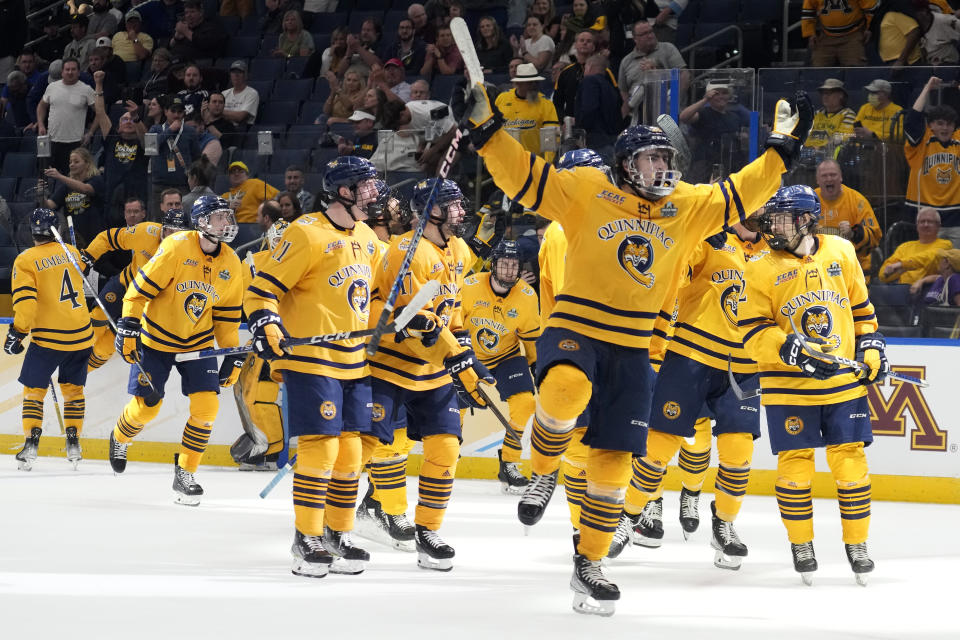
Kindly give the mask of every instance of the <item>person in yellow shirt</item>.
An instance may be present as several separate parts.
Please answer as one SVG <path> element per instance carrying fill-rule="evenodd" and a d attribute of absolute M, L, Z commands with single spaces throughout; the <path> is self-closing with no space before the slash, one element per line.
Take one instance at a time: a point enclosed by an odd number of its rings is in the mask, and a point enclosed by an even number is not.
<path fill-rule="evenodd" d="M 868 96 L 868 101 L 858 110 L 854 124 L 857 137 L 866 138 L 874 137 L 886 142 L 899 137 L 899 131 L 893 131 L 896 115 L 904 109 L 891 101 L 892 86 L 888 81 L 881 79 L 875 79 L 865 86 Z"/>
<path fill-rule="evenodd" d="M 553 162 L 554 152 L 540 152 L 540 129 L 549 126 L 560 126 L 554 103 L 545 97 L 538 89 L 538 82 L 545 81 L 532 63 L 518 64 L 516 75 L 512 80 L 514 89 L 500 94 L 496 99 L 496 106 L 504 116 L 504 126 L 507 130 L 518 131 L 521 144 L 529 151 L 544 158 L 545 162 Z"/>
<path fill-rule="evenodd" d="M 142 19 L 140 12 L 135 9 L 132 9 L 125 14 L 125 29 L 117 31 L 112 38 L 112 46 L 114 54 L 125 62 L 141 62 L 150 57 L 154 47 L 154 39 L 148 34 L 141 31 Z"/>
<path fill-rule="evenodd" d="M 923 36 L 923 31 L 917 21 L 909 14 L 898 11 L 888 11 L 883 17 L 880 24 L 880 33 L 878 41 L 878 53 L 883 61 L 895 67 L 917 64 L 922 59 L 920 43 Z"/>
<path fill-rule="evenodd" d="M 227 200 L 235 214 L 237 223 L 257 223 L 257 210 L 262 203 L 275 197 L 280 192 L 275 188 L 256 178 L 249 178 L 249 168 L 242 161 L 233 161 L 228 167 L 228 176 L 231 187 L 222 197 Z"/>
<path fill-rule="evenodd" d="M 828 78 L 818 89 L 823 106 L 815 112 L 812 128 L 804 147 L 826 151 L 829 149 L 832 156 L 832 149 L 838 148 L 841 144 L 854 135 L 854 129 L 853 125 L 856 119 L 856 114 L 852 109 L 846 106 L 847 96 L 843 81 L 833 78 Z"/>
<path fill-rule="evenodd" d="M 817 181 L 818 187 L 815 191 L 821 200 L 821 232 L 840 236 L 850 241 L 854 245 L 859 262 L 868 281 L 873 249 L 878 246 L 882 235 L 882 231 L 870 204 L 864 196 L 857 191 L 843 184 L 841 167 L 835 160 L 826 159 L 817 166 Z"/>
<path fill-rule="evenodd" d="M 880 266 L 879 279 L 887 283 L 911 284 L 928 275 L 936 273 L 937 262 L 936 257 L 938 250 L 949 249 L 953 247 L 949 240 L 939 238 L 938 233 L 941 226 L 939 213 L 932 206 L 919 209 L 916 220 L 918 240 L 905 242 L 897 247 L 892 255 Z"/>
<path fill-rule="evenodd" d="M 802 36 L 809 39 L 808 45 L 812 53 L 812 64 L 817 67 L 840 66 L 862 66 L 866 64 L 866 58 L 864 45 L 869 36 L 869 31 L 872 15 L 878 4 L 878 0 L 804 0 L 801 15 L 801 26 Z"/>

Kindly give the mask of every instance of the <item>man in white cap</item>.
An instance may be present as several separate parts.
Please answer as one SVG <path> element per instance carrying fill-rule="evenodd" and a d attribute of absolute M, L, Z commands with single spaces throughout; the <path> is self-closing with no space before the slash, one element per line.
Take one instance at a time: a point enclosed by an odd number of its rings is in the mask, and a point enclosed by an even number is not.
<path fill-rule="evenodd" d="M 820 149 L 830 144 L 837 145 L 841 144 L 854 135 L 853 124 L 857 117 L 853 110 L 846 106 L 847 94 L 844 84 L 841 80 L 834 78 L 827 78 L 818 89 L 820 96 L 822 107 L 816 111 L 812 127 L 805 146 L 816 149 Z"/>
<path fill-rule="evenodd" d="M 112 38 L 112 45 L 115 55 L 125 62 L 134 62 L 144 60 L 150 56 L 154 46 L 154 41 L 149 34 L 141 32 L 142 18 L 139 11 L 132 9 L 125 15 L 125 30 L 118 31 Z"/>
<path fill-rule="evenodd" d="M 354 137 L 353 141 L 342 139 L 338 144 L 339 155 L 351 155 L 370 159 L 377 147 L 377 133 L 374 129 L 375 116 L 365 111 L 357 110 L 348 118 L 354 125 Z"/>
<path fill-rule="evenodd" d="M 854 125 L 857 136 L 861 138 L 877 138 L 887 142 L 892 136 L 891 130 L 895 116 L 904 109 L 891 101 L 892 85 L 887 80 L 876 79 L 865 86 L 868 96 L 868 101 L 858 111 Z"/>
<path fill-rule="evenodd" d="M 496 106 L 503 115 L 505 129 L 519 131 L 519 140 L 524 147 L 532 153 L 542 156 L 548 163 L 552 161 L 554 152 L 540 152 L 540 129 L 546 126 L 559 126 L 559 122 L 554 104 L 541 93 L 535 83 L 545 81 L 539 74 L 535 65 L 531 63 L 518 64 L 513 81 L 513 90 L 501 93 L 496 100 Z"/>

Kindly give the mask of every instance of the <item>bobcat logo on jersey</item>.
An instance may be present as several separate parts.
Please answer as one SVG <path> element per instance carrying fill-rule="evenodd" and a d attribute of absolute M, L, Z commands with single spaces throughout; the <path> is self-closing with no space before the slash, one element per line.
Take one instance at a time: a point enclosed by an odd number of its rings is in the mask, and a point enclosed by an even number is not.
<path fill-rule="evenodd" d="M 386 417 L 385 410 L 382 404 L 377 403 L 373 403 L 372 408 L 371 414 L 373 422 L 381 422 Z"/>
<path fill-rule="evenodd" d="M 477 342 L 487 351 L 492 353 L 495 352 L 499 343 L 499 335 L 494 331 L 488 328 L 484 327 L 477 332 Z"/>
<path fill-rule="evenodd" d="M 367 317 L 369 308 L 370 294 L 369 286 L 366 280 L 360 279 L 355 279 L 351 284 L 348 290 L 348 301 L 351 307 L 358 317 L 363 318 Z"/>
<path fill-rule="evenodd" d="M 663 415 L 667 418 L 671 420 L 677 419 L 681 413 L 681 408 L 678 403 L 672 401 L 668 401 L 663 405 L 662 410 Z"/>
<path fill-rule="evenodd" d="M 322 417 L 327 420 L 331 420 L 335 418 L 337 414 L 337 410 L 335 404 L 331 401 L 324 401 L 321 405 L 319 411 Z"/>
<path fill-rule="evenodd" d="M 936 180 L 938 184 L 950 184 L 952 177 L 952 172 L 951 168 L 942 169 L 938 167 L 936 173 Z"/>
<path fill-rule="evenodd" d="M 784 427 L 787 433 L 791 435 L 799 435 L 803 430 L 804 424 L 801 418 L 796 416 L 789 416 L 785 421 Z"/>
<path fill-rule="evenodd" d="M 107 292 L 104 297 L 105 297 L 106 302 L 111 303 L 112 303 L 116 302 L 117 298 L 117 294 L 116 293 L 111 291 L 112 292 Z"/>
<path fill-rule="evenodd" d="M 739 303 L 746 301 L 746 297 L 743 293 L 743 283 L 739 282 L 730 285 L 721 293 L 721 304 L 723 312 L 727 320 L 734 326 L 738 326 L 738 309 Z"/>
<path fill-rule="evenodd" d="M 437 306 L 435 313 L 440 319 L 443 327 L 449 326 L 455 304 L 453 299 L 449 298 L 443 298 Z"/>
<path fill-rule="evenodd" d="M 198 322 L 200 318 L 203 314 L 207 304 L 207 295 L 197 292 L 192 292 L 186 299 L 184 303 L 184 309 L 188 316 L 192 319 L 194 323 Z"/>
<path fill-rule="evenodd" d="M 822 350 L 828 352 L 835 350 L 840 346 L 840 339 L 839 335 L 832 333 L 833 327 L 833 320 L 832 315 L 829 310 L 825 306 L 815 305 L 805 309 L 801 318 L 801 324 L 802 330 L 808 338 L 816 338 L 823 341 Z"/>
<path fill-rule="evenodd" d="M 647 288 L 651 288 L 654 284 L 655 276 L 646 272 L 652 267 L 654 260 L 653 247 L 648 239 L 643 236 L 633 235 L 625 238 L 618 248 L 618 260 L 622 268 L 637 282 Z"/>

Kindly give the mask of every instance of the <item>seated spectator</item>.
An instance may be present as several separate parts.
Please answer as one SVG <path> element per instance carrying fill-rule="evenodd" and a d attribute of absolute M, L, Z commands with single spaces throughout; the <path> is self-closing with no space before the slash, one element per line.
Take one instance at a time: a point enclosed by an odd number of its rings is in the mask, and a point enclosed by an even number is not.
<path fill-rule="evenodd" d="M 77 60 L 81 69 L 85 69 L 88 65 L 88 56 L 90 52 L 95 46 L 95 39 L 88 38 L 87 34 L 88 28 L 88 20 L 86 16 L 80 15 L 76 15 L 71 23 L 70 32 L 72 39 L 65 47 L 63 53 L 63 59 L 72 58 Z"/>
<path fill-rule="evenodd" d="M 223 149 L 240 146 L 240 133 L 238 125 L 224 117 L 225 101 L 223 94 L 216 92 L 210 94 L 206 102 L 202 103 L 200 112 L 204 123 L 206 132 L 219 139 Z"/>
<path fill-rule="evenodd" d="M 871 265 L 871 254 L 874 248 L 878 246 L 882 235 L 882 231 L 869 202 L 862 194 L 844 184 L 840 165 L 834 159 L 827 159 L 818 164 L 816 177 L 818 186 L 815 191 L 821 200 L 821 217 L 817 224 L 820 232 L 840 236 L 848 240 L 854 245 L 860 265 L 869 283 Z"/>
<path fill-rule="evenodd" d="M 144 60 L 151 56 L 154 46 L 154 41 L 150 35 L 141 31 L 142 19 L 140 12 L 134 9 L 128 12 L 125 17 L 125 30 L 117 32 L 112 39 L 113 51 L 123 62 L 134 62 Z"/>
<path fill-rule="evenodd" d="M 226 33 L 218 21 L 205 19 L 203 12 L 203 6 L 201 0 L 187 0 L 184 2 L 183 19 L 176 23 L 173 35 L 169 43 L 171 54 L 175 57 L 187 60 L 196 60 L 202 58 L 218 58 L 224 55 L 228 38 Z"/>
<path fill-rule="evenodd" d="M 851 0 L 841 3 L 837 3 L 830 0 L 804 0 L 803 5 L 801 26 L 802 36 L 808 39 L 808 46 L 812 55 L 812 65 L 820 67 L 839 66 L 862 66 L 866 64 L 865 42 L 869 39 L 869 31 L 872 14 L 878 4 L 878 0 Z"/>
<path fill-rule="evenodd" d="M 316 19 L 323 19 L 319 14 L 334 12 L 338 9 L 339 0 L 304 0 L 303 6 L 304 12 L 304 24 L 309 29 Z"/>
<path fill-rule="evenodd" d="M 373 155 L 377 147 L 377 132 L 375 128 L 375 116 L 369 112 L 357 110 L 347 119 L 354 124 L 353 140 L 341 139 L 337 142 L 339 155 L 352 155 L 370 159 Z"/>
<path fill-rule="evenodd" d="M 527 16 L 533 15 L 538 17 L 544 26 L 543 32 L 556 42 L 560 39 L 562 16 L 557 15 L 554 0 L 535 0 L 531 3 L 528 2 Z M 522 20 L 516 24 L 523 24 Z"/>
<path fill-rule="evenodd" d="M 277 220 L 285 219 L 281 204 L 276 200 L 270 200 L 263 203 L 258 207 L 256 219 L 256 224 L 264 234 Z"/>
<path fill-rule="evenodd" d="M 556 76 L 554 87 L 553 101 L 560 119 L 574 115 L 574 103 L 581 81 L 584 76 L 584 66 L 587 59 L 596 53 L 596 36 L 591 30 L 583 30 L 577 36 L 574 44 L 575 50 L 575 56 L 571 63 L 562 68 Z M 611 72 L 610 80 L 615 86 L 615 81 Z"/>
<path fill-rule="evenodd" d="M 877 139 L 884 141 L 890 141 L 894 136 L 892 130 L 896 117 L 903 108 L 891 101 L 892 86 L 888 81 L 881 79 L 876 79 L 864 87 L 868 93 L 868 100 L 858 111 L 854 125 L 858 138 Z"/>
<path fill-rule="evenodd" d="M 57 15 L 52 13 L 42 19 L 43 23 L 43 35 L 46 37 L 35 45 L 35 53 L 43 60 L 51 61 L 63 58 L 64 49 L 71 39 L 69 34 L 60 32 L 61 27 L 69 23 Z"/>
<path fill-rule="evenodd" d="M 314 212 L 314 195 L 310 192 L 304 189 L 304 172 L 301 166 L 295 165 L 289 165 L 285 171 L 285 184 L 286 192 L 294 195 L 298 203 L 300 212 Z M 283 194 L 278 195 L 278 201 Z"/>
<path fill-rule="evenodd" d="M 367 75 L 374 66 L 381 66 L 386 47 L 382 39 L 382 27 L 377 20 L 370 18 L 362 22 L 360 36 L 352 34 L 347 36 L 347 53 L 340 62 L 336 70 L 338 74 L 342 74 L 349 68 L 353 66 L 365 67 Z"/>
<path fill-rule="evenodd" d="M 185 110 L 181 99 L 176 96 L 164 96 L 161 101 L 163 108 L 163 123 L 152 125 L 148 131 L 157 134 L 158 155 L 151 157 L 150 164 L 151 188 L 151 199 L 149 204 L 151 215 L 155 220 L 159 211 L 160 193 L 172 188 L 182 192 L 187 190 L 186 170 L 194 160 L 201 157 L 197 135 L 193 127 L 185 123 Z"/>
<path fill-rule="evenodd" d="M 301 75 L 304 78 L 324 76 L 330 72 L 336 72 L 341 62 L 348 52 L 346 42 L 348 31 L 346 27 L 337 27 L 331 35 L 331 44 L 322 52 L 314 51 L 308 59 Z"/>
<path fill-rule="evenodd" d="M 282 25 L 283 29 L 279 36 L 277 48 L 271 54 L 278 57 L 308 57 L 314 52 L 315 47 L 312 35 L 304 29 L 303 22 L 299 11 L 294 9 L 285 12 Z"/>
<path fill-rule="evenodd" d="M 543 32 L 543 24 L 537 16 L 529 15 L 525 22 L 525 37 L 521 39 L 511 36 L 510 43 L 514 50 L 514 55 L 521 58 L 527 63 L 533 64 L 539 73 L 548 70 L 551 64 L 556 46 L 553 40 Z"/>
<path fill-rule="evenodd" d="M 911 284 L 928 275 L 936 273 L 936 251 L 954 248 L 949 240 L 937 238 L 941 226 L 939 213 L 933 207 L 924 207 L 919 210 L 916 220 L 918 240 L 905 242 L 898 246 L 890 257 L 882 264 L 879 274 L 880 281 L 890 283 Z"/>
<path fill-rule="evenodd" d="M 496 21 L 491 16 L 482 16 L 479 21 L 475 43 L 478 59 L 485 73 L 504 73 L 513 55 L 513 49 L 508 38 L 504 35 Z M 548 2 L 550 0 L 538 0 Z"/>
<path fill-rule="evenodd" d="M 118 20 L 110 11 L 110 4 L 108 0 L 92 0 L 92 13 L 84 14 L 88 17 L 89 23 L 88 29 L 90 37 L 97 39 L 103 37 L 111 38 L 116 33 L 118 26 Z"/>
<path fill-rule="evenodd" d="M 583 77 L 576 92 L 573 113 L 577 127 L 582 129 L 588 134 L 587 144 L 592 148 L 601 147 L 612 143 L 623 128 L 623 117 L 621 111 L 621 97 L 608 66 L 608 59 L 603 54 L 595 54 L 586 60 Z"/>
<path fill-rule="evenodd" d="M 957 65 L 960 60 L 960 54 L 958 54 L 957 44 L 960 39 L 960 18 L 950 13 L 944 13 L 932 11 L 929 4 L 915 3 L 915 17 L 922 32 L 921 45 L 927 64 L 936 66 L 941 65 Z"/>
<path fill-rule="evenodd" d="M 266 11 L 260 19 L 260 32 L 261 36 L 268 34 L 278 34 L 282 32 L 284 17 L 287 11 L 296 10 L 299 5 L 295 0 L 265 0 L 265 5 Z M 305 22 L 303 15 L 302 22 Z"/>
<path fill-rule="evenodd" d="M 732 102 L 733 94 L 730 85 L 719 82 L 708 82 L 703 98 L 685 108 L 679 115 L 680 121 L 689 125 L 698 142 L 697 151 L 691 165 L 690 172 L 695 182 L 710 181 L 738 170 L 744 165 L 748 145 L 749 113 L 741 104 Z"/>
<path fill-rule="evenodd" d="M 854 111 L 846 106 L 847 94 L 842 81 L 838 79 L 828 78 L 818 89 L 822 105 L 815 113 L 812 127 L 804 146 L 814 149 L 826 150 L 828 146 L 832 149 L 837 147 L 854 135 L 853 125 L 856 119 Z"/>
<path fill-rule="evenodd" d="M 878 43 L 878 53 L 883 61 L 895 67 L 900 67 L 916 64 L 922 61 L 920 43 L 922 36 L 922 31 L 918 23 L 913 16 L 912 6 L 899 7 L 897 11 L 891 10 L 886 12 L 881 20 Z"/>
<path fill-rule="evenodd" d="M 355 68 L 347 71 L 344 75 L 342 87 L 334 72 L 327 72 L 327 78 L 331 92 L 324 104 L 323 111 L 327 115 L 327 124 L 348 122 L 351 115 L 362 107 L 367 90 L 359 68 Z"/>
<path fill-rule="evenodd" d="M 405 106 L 409 116 L 408 127 L 417 133 L 418 145 L 421 150 L 419 158 L 419 171 L 429 175 L 435 174 L 438 165 L 456 131 L 456 123 L 445 103 L 430 99 L 430 87 L 428 82 L 422 79 L 414 82 L 411 86 L 411 99 Z"/>
<path fill-rule="evenodd" d="M 199 112 L 203 102 L 209 98 L 209 92 L 202 85 L 203 81 L 201 72 L 198 65 L 191 63 L 185 67 L 183 79 L 184 88 L 177 93 L 185 106 L 185 112 L 187 116 L 191 116 L 195 112 Z"/>
<path fill-rule="evenodd" d="M 149 74 L 145 75 L 141 83 L 143 100 L 146 102 L 168 92 L 169 88 L 168 76 L 170 69 L 171 57 L 168 49 L 161 47 L 154 50 L 152 55 Z"/>
<path fill-rule="evenodd" d="M 225 109 L 222 116 L 240 127 L 253 124 L 257 114 L 260 100 L 258 92 L 253 88 L 247 85 L 247 63 L 242 60 L 237 60 L 230 65 L 230 76 L 231 88 L 222 92 L 225 102 Z"/>
<path fill-rule="evenodd" d="M 496 91 L 497 95 L 506 91 L 511 91 L 513 87 L 512 82 L 516 75 L 517 69 L 519 65 L 524 64 L 522 59 L 518 57 L 513 57 L 508 64 L 508 75 L 509 81 L 502 83 L 496 87 Z"/>
<path fill-rule="evenodd" d="M 532 63 L 525 63 L 518 66 L 516 75 L 513 80 L 513 91 L 502 93 L 496 98 L 496 105 L 502 114 L 504 121 L 504 128 L 518 132 L 521 144 L 532 153 L 543 156 L 547 162 L 551 162 L 555 152 L 540 153 L 540 129 L 546 126 L 560 126 L 554 105 L 538 89 L 537 83 L 544 80 Z"/>
<path fill-rule="evenodd" d="M 249 177 L 249 170 L 245 163 L 235 160 L 228 165 L 228 177 L 230 185 L 229 191 L 222 194 L 223 198 L 227 200 L 235 213 L 235 217 L 238 223 L 251 223 L 256 222 L 256 213 L 260 204 L 275 197 L 279 193 L 277 189 L 261 180 Z"/>
<path fill-rule="evenodd" d="M 414 35 L 414 28 L 413 23 L 409 18 L 401 20 L 398 24 L 395 42 L 386 50 L 385 55 L 389 59 L 398 59 L 407 72 L 418 74 L 424 63 L 426 52 L 426 44 Z"/>
<path fill-rule="evenodd" d="M 374 87 L 383 91 L 386 95 L 387 99 L 405 103 L 410 100 L 410 85 L 405 78 L 405 70 L 401 61 L 395 57 L 385 63 L 383 68 L 376 67 L 372 70 L 369 82 Z"/>
<path fill-rule="evenodd" d="M 445 26 L 438 29 L 435 43 L 427 45 L 425 62 L 421 70 L 420 75 L 431 77 L 436 74 L 443 75 L 454 75 L 463 73 L 464 65 L 460 52 L 454 41 L 449 27 Z"/>
<path fill-rule="evenodd" d="M 378 132 L 378 143 L 382 136 L 386 136 L 378 146 L 370 159 L 380 172 L 415 172 L 420 169 L 418 161 L 421 137 L 409 129 L 410 113 L 401 103 L 394 101 L 388 101 L 384 106 L 381 113 L 382 124 Z"/>
<path fill-rule="evenodd" d="M 9 120 L 15 127 L 30 130 L 35 129 L 37 125 L 35 111 L 30 112 L 27 99 L 30 89 L 27 79 L 22 71 L 16 70 L 8 74 L 6 84 L 0 92 L 0 121 L 9 115 Z"/>
<path fill-rule="evenodd" d="M 182 0 L 156 0 L 148 2 L 144 2 L 136 6 L 136 10 L 141 13 L 144 29 L 153 39 L 155 43 L 166 43 L 173 35 L 177 23 L 184 12 L 184 5 Z"/>
<path fill-rule="evenodd" d="M 624 115 L 630 114 L 631 97 L 641 90 L 647 71 L 655 69 L 685 69 L 680 75 L 681 91 L 685 92 L 689 82 L 689 74 L 686 70 L 687 65 L 679 51 L 674 45 L 668 42 L 663 43 L 659 42 L 652 27 L 646 21 L 638 21 L 632 28 L 634 44 L 634 49 L 625 55 L 621 61 L 617 81 L 621 91 Z"/>
<path fill-rule="evenodd" d="M 294 220 L 304 212 L 300 201 L 294 192 L 285 191 L 279 193 L 276 198 L 276 204 L 278 204 L 281 212 L 281 217 L 283 220 L 290 221 Z M 268 203 L 264 203 L 265 210 Z M 311 193 L 311 201 L 313 197 Z"/>
<path fill-rule="evenodd" d="M 938 266 L 938 274 L 924 277 L 911 285 L 911 293 L 915 295 L 919 293 L 924 285 L 931 284 L 924 295 L 923 304 L 929 306 L 960 306 L 960 249 L 937 250 Z"/>
<path fill-rule="evenodd" d="M 216 166 L 212 164 L 206 156 L 201 155 L 197 160 L 193 162 L 187 170 L 186 175 L 189 192 L 182 197 L 182 209 L 184 212 L 191 211 L 193 204 L 197 198 L 206 195 L 216 195 L 216 193 L 210 188 L 215 178 L 216 172 Z"/>
<path fill-rule="evenodd" d="M 424 5 L 415 2 L 408 7 L 408 18 L 412 21 L 415 30 L 414 35 L 426 44 L 431 44 L 435 43 L 437 34 L 436 27 L 429 20 Z"/>
<path fill-rule="evenodd" d="M 59 210 L 65 215 L 73 217 L 78 247 L 83 248 L 101 231 L 106 228 L 103 209 L 104 205 L 105 187 L 103 179 L 99 174 L 93 157 L 87 149 L 78 146 L 70 153 L 69 164 L 69 175 L 64 175 L 55 168 L 49 168 L 43 173 L 47 178 L 56 181 L 51 197 L 45 202 L 49 208 Z"/>
<path fill-rule="evenodd" d="M 23 73 L 27 82 L 28 86 L 32 87 L 39 78 L 41 73 L 38 67 L 38 61 L 36 53 L 32 49 L 26 48 L 19 54 L 16 64 L 16 69 Z"/>
<path fill-rule="evenodd" d="M 201 156 L 207 157 L 212 165 L 217 165 L 224 151 L 219 138 L 207 130 L 201 112 L 198 110 L 187 117 L 187 122 L 196 130 L 198 138 L 198 145 L 200 149 Z"/>

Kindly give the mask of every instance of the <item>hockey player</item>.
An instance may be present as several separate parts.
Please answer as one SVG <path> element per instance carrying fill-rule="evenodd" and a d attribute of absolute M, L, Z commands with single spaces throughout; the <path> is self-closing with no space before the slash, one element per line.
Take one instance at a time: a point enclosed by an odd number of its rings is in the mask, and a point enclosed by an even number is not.
<path fill-rule="evenodd" d="M 19 469 L 29 471 L 36 460 L 42 428 L 44 399 L 54 371 L 58 369 L 58 380 L 64 401 L 63 414 L 66 436 L 66 456 L 76 466 L 82 455 L 79 439 L 83 426 L 85 404 L 83 388 L 87 377 L 86 363 L 93 341 L 90 314 L 84 300 L 82 278 L 68 259 L 62 246 L 55 240 L 52 229 L 57 225 L 57 215 L 49 209 L 36 208 L 30 216 L 30 225 L 35 246 L 24 251 L 14 260 L 11 284 L 14 316 L 4 343 L 4 352 L 14 355 L 24 352 L 23 341 L 30 334 L 31 342 L 26 351 L 18 380 L 23 386 L 22 423 L 26 439 L 23 447 L 16 455 Z M 81 252 L 71 245 L 65 245 L 79 264 Z"/>
<path fill-rule="evenodd" d="M 461 296 L 465 269 L 476 259 L 460 236 L 465 215 L 462 193 L 454 181 L 434 178 L 422 181 L 414 188 L 411 207 L 417 215 L 429 216 L 422 239 L 417 246 L 397 300 L 397 309 L 401 309 L 428 280 L 437 280 L 441 285 L 440 292 L 416 319 L 437 319 L 437 329 L 423 333 L 428 325 L 411 323 L 412 331 L 419 331 L 419 339 L 406 338 L 410 330 L 397 335 L 398 342 L 382 341 L 376 354 L 370 361 L 373 391 L 373 423 L 375 436 L 385 443 L 391 443 L 396 416 L 405 412 L 409 438 L 423 442 L 424 459 L 419 478 L 419 497 L 416 509 L 414 538 L 420 568 L 450 571 L 455 551 L 438 534 L 452 490 L 460 446 L 461 428 L 457 397 L 475 407 L 485 406 L 475 389 L 479 379 L 495 382 L 469 346 L 469 336 L 463 335 Z M 412 232 L 394 238 L 374 280 L 372 318 L 379 317 L 383 302 L 397 277 L 400 264 L 411 243 Z M 437 192 L 434 205 L 427 210 L 427 204 L 435 185 Z"/>
<path fill-rule="evenodd" d="M 90 266 L 109 251 L 129 250 L 131 255 L 131 263 L 119 273 L 111 277 L 100 290 L 98 296 L 114 320 L 121 315 L 123 298 L 131 281 L 143 265 L 153 256 L 163 239 L 175 232 L 190 229 L 190 219 L 181 209 L 168 206 L 174 199 L 164 195 L 161 205 L 163 223 L 141 222 L 131 226 L 108 229 L 99 233 L 85 250 L 84 262 Z M 114 353 L 115 335 L 102 309 L 97 305 L 91 312 L 94 330 L 94 344 L 87 366 L 89 372 L 104 365 Z"/>
<path fill-rule="evenodd" d="M 170 371 L 175 365 L 181 377 L 181 390 L 190 400 L 190 411 L 175 464 L 173 487 L 177 504 L 197 506 L 204 491 L 193 478 L 206 447 L 218 409 L 218 389 L 235 384 L 240 371 L 234 359 L 226 358 L 218 371 L 209 360 L 175 361 L 176 354 L 212 348 L 214 340 L 221 349 L 238 346 L 242 295 L 242 278 L 240 261 L 228 244 L 237 234 L 237 226 L 228 202 L 216 196 L 201 196 L 194 202 L 191 216 L 193 230 L 176 233 L 163 241 L 153 256 L 136 274 L 124 297 L 121 317 L 117 323 L 116 347 L 125 362 L 140 364 L 131 368 L 128 392 L 134 396 L 125 407 L 110 436 L 109 458 L 114 473 L 125 471 L 128 445 L 159 412 Z"/>
<path fill-rule="evenodd" d="M 248 318 L 257 355 L 272 361 L 271 368 L 282 375 L 286 389 L 290 437 L 298 437 L 298 452 L 294 469 L 293 492 L 295 527 L 292 574 L 320 579 L 329 573 L 360 574 L 370 555 L 351 541 L 361 461 L 361 435 L 371 430 L 371 389 L 363 339 L 284 348 L 285 337 L 366 329 L 369 317 L 372 268 L 377 256 L 376 234 L 361 220 L 366 218 L 366 206 L 377 198 L 375 166 L 361 157 L 345 156 L 327 163 L 319 211 L 299 217 L 287 231 L 244 295 L 244 309 Z"/>
<path fill-rule="evenodd" d="M 581 509 L 580 536 L 571 584 L 576 612 L 612 615 L 620 590 L 603 575 L 600 562 L 607 553 L 620 518 L 633 455 L 644 455 L 652 375 L 647 351 L 654 322 L 667 297 L 674 294 L 682 272 L 698 244 L 727 225 L 742 221 L 776 190 L 782 174 L 797 157 L 813 117 L 807 96 L 799 95 L 797 112 L 780 100 L 765 154 L 719 184 L 694 186 L 681 182 L 672 165 L 674 150 L 665 134 L 658 128 L 637 125 L 621 133 L 615 145 L 617 187 L 610 184 L 603 172 L 587 166 L 560 172 L 528 152 L 502 129 L 502 118 L 490 103 L 482 85 L 475 85 L 469 95 L 454 92 L 454 108 L 467 119 L 470 137 L 498 186 L 526 206 L 562 223 L 569 245 L 565 285 L 537 345 L 539 394 L 532 435 L 533 474 L 526 493 L 542 495 L 544 507 L 555 485 L 559 458 L 567 447 L 579 416 L 589 408 L 589 425 L 582 441 L 590 447 L 586 471 L 587 486 Z"/>
<path fill-rule="evenodd" d="M 818 566 L 814 555 L 811 483 L 814 472 L 814 448 L 825 448 L 827 460 L 836 482 L 846 554 L 859 583 L 865 584 L 865 575 L 875 567 L 867 552 L 871 487 L 864 447 L 873 441 L 865 386 L 882 381 L 888 371 L 885 347 L 853 246 L 842 238 L 814 233 L 821 209 L 818 196 L 807 185 L 781 188 L 755 220 L 771 251 L 748 261 L 745 273 L 746 297 L 739 311 L 746 351 L 758 364 L 765 413 L 772 451 L 778 456 L 776 493 L 782 519 L 788 533 L 795 569 L 809 585 Z M 864 363 L 868 367 L 858 373 L 806 353 L 791 326 L 791 315 L 798 331 L 819 345 L 822 351 Z"/>
<path fill-rule="evenodd" d="M 491 270 L 470 276 L 464 281 L 463 298 L 464 325 L 470 333 L 470 338 L 479 359 L 488 369 L 497 381 L 497 389 L 502 400 L 508 404 L 510 424 L 521 439 L 526 423 L 533 414 L 535 407 L 533 380 L 529 372 L 536 370 L 535 341 L 540 332 L 537 292 L 519 279 L 520 255 L 516 242 L 503 240 L 493 251 L 491 259 Z M 519 495 L 528 482 L 518 469 L 521 453 L 521 442 L 508 433 L 504 435 L 503 447 L 498 450 L 499 469 L 498 476 L 504 493 Z"/>

